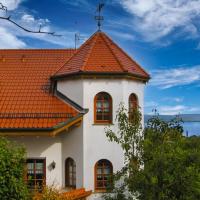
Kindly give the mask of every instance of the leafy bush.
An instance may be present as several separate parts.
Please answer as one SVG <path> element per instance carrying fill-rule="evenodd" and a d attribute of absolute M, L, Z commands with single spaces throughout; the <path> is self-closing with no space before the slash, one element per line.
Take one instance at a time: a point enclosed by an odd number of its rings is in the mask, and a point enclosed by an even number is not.
<path fill-rule="evenodd" d="M 136 117 L 133 119 L 140 119 L 132 121 L 128 118 L 127 111 L 122 104 L 118 112 L 117 119 L 119 131 L 114 133 L 110 128 L 105 131 L 109 140 L 120 144 L 124 151 L 125 161 L 125 165 L 123 169 L 114 175 L 115 187 L 113 190 L 111 195 L 105 195 L 105 200 L 124 200 L 137 198 L 139 200 L 195 200 L 200 199 L 200 137 L 192 137 L 188 138 L 183 135 L 183 130 L 180 119 L 176 118 L 169 122 L 166 122 L 160 119 L 158 115 L 156 115 L 148 121 L 146 128 L 142 132 L 141 125 L 141 114 L 139 111 L 135 113 Z M 120 186 L 118 183 L 122 180 Z"/>
<path fill-rule="evenodd" d="M 28 190 L 26 184 L 24 180 L 24 169 L 25 157 L 26 153 L 24 148 L 23 147 L 16 144 L 7 140 L 7 139 L 0 137 L 0 199 L 5 200 L 24 200 L 29 199 Z"/>
<path fill-rule="evenodd" d="M 72 198 L 66 196 L 62 193 L 53 185 L 51 186 L 44 186 L 42 191 L 41 193 L 39 192 L 35 192 L 35 194 L 33 196 L 33 200 L 72 200 Z"/>

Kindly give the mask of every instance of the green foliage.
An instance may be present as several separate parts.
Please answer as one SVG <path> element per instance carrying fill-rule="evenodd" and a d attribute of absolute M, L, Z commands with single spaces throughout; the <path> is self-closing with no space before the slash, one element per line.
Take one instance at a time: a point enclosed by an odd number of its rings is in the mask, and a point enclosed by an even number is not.
<path fill-rule="evenodd" d="M 109 141 L 113 141 L 121 145 L 121 146 L 124 151 L 126 164 L 128 164 L 130 160 L 132 160 L 137 159 L 140 155 L 137 153 L 141 151 L 141 150 L 139 145 L 134 145 L 136 144 L 140 141 L 142 140 L 142 134 L 138 134 L 142 132 L 142 127 L 140 122 L 142 117 L 140 112 L 136 110 L 135 112 L 131 114 L 130 118 L 128 117 L 127 112 L 123 104 L 120 104 L 120 108 L 117 112 L 116 120 L 118 123 L 118 128 L 119 132 L 115 133 L 110 129 L 106 129 L 106 135 L 109 139 Z"/>
<path fill-rule="evenodd" d="M 138 110 L 134 114 L 135 116 L 132 121 L 128 119 L 126 110 L 122 104 L 120 106 L 117 118 L 119 132 L 115 133 L 110 129 L 105 130 L 110 141 L 114 141 L 121 145 L 124 151 L 125 160 L 126 160 L 125 166 L 121 171 L 114 175 L 115 187 L 112 195 L 106 195 L 105 199 L 109 200 L 120 199 L 134 199 L 133 196 L 140 200 L 193 200 L 200 199 L 200 137 L 194 137 L 188 138 L 183 136 L 183 130 L 179 117 L 169 122 L 164 122 L 156 115 L 148 121 L 146 128 L 142 132 L 141 125 L 141 114 Z M 119 186 L 120 179 L 122 183 Z"/>
<path fill-rule="evenodd" d="M 25 181 L 24 180 L 24 176 L 25 150 L 22 146 L 18 146 L 12 142 L 10 142 L 4 138 L 0 138 L 0 199 L 5 200 L 24 200 L 29 199 L 28 196 L 28 192 Z"/>
<path fill-rule="evenodd" d="M 61 200 L 61 199 L 60 195 L 59 190 L 58 190 L 53 186 L 47 187 L 49 186 L 44 186 L 42 192 L 37 192 L 37 190 L 33 197 L 33 200 Z"/>

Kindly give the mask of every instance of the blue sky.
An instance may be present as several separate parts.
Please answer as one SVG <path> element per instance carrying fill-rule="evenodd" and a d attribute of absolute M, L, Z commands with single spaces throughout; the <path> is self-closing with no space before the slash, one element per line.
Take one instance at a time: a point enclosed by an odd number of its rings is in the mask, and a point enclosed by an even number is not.
<path fill-rule="evenodd" d="M 145 113 L 151 113 L 155 107 L 161 114 L 196 113 L 200 113 L 200 11 L 200 0 L 103 0 L 106 5 L 103 14 L 105 19 L 103 25 L 103 30 L 150 73 L 152 77 L 151 81 L 147 85 L 145 91 Z M 75 33 L 79 33 L 85 40 L 98 29 L 94 20 L 96 6 L 99 1 L 95 0 L 0 0 L 0 2 L 8 7 L 8 11 L 7 15 L 11 15 L 18 23 L 30 29 L 37 30 L 40 25 L 42 25 L 42 30 L 55 32 L 64 36 L 60 37 L 54 37 L 47 35 L 30 34 L 22 31 L 6 21 L 0 20 L 0 48 L 74 48 L 74 37 Z M 6 12 L 0 11 L 0 16 L 5 16 Z M 79 45 L 85 41 L 82 39 Z"/>

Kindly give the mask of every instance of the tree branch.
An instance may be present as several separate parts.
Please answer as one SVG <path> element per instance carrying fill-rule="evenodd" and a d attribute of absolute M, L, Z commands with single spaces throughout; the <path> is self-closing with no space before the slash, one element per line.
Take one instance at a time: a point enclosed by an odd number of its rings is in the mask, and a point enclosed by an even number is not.
<path fill-rule="evenodd" d="M 59 37 L 63 36 L 55 33 L 56 32 L 41 31 L 41 24 L 38 31 L 34 31 L 26 28 L 22 26 L 16 22 L 11 19 L 11 16 L 7 17 L 1 17 L 0 15 L 0 19 L 8 21 L 16 26 L 21 29 L 25 31 L 30 33 L 41 34 L 46 34 Z M 1 2 L 0 5 L 0 10 L 4 10 L 7 14 L 7 7 L 2 4 Z"/>
<path fill-rule="evenodd" d="M 0 9 L 5 11 L 7 14 L 7 7 L 5 6 L 1 3 L 0 4 Z"/>
<path fill-rule="evenodd" d="M 59 37 L 63 36 L 61 35 L 59 35 L 54 32 L 41 31 L 41 25 L 38 31 L 36 31 L 30 30 L 22 26 L 16 22 L 11 19 L 11 16 L 8 17 L 0 17 L 0 19 L 6 20 L 10 22 L 11 23 L 12 23 L 21 29 L 25 31 L 30 33 L 34 33 L 47 34 Z"/>

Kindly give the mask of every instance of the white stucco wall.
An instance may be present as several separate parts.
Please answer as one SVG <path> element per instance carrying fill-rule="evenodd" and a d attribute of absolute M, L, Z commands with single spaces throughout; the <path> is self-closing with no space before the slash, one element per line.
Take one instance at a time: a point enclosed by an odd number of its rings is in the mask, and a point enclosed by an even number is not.
<path fill-rule="evenodd" d="M 57 86 L 57 90 L 59 91 L 66 96 L 79 105 L 83 107 L 83 81 L 81 80 L 71 80 L 65 81 L 67 80 L 62 80 L 58 82 Z"/>
<path fill-rule="evenodd" d="M 62 146 L 60 137 L 18 137 L 16 138 L 9 138 L 21 144 L 22 144 L 26 147 L 27 153 L 27 158 L 46 158 L 46 184 L 49 185 L 53 185 L 59 188 L 62 187 Z M 53 161 L 57 164 L 56 165 L 55 169 L 51 170 L 50 171 L 49 166 Z"/>
<path fill-rule="evenodd" d="M 27 150 L 27 158 L 46 158 L 46 182 L 49 186 L 53 184 L 60 188 L 65 186 L 65 161 L 69 156 L 76 161 L 76 171 L 77 177 L 76 184 L 77 188 L 85 187 L 86 190 L 94 190 L 94 167 L 97 161 L 103 159 L 109 160 L 113 165 L 114 172 L 121 169 L 124 163 L 123 152 L 119 145 L 109 142 L 105 134 L 105 125 L 98 125 L 94 124 L 94 99 L 96 94 L 100 92 L 106 92 L 111 95 L 113 102 L 113 123 L 110 127 L 117 131 L 117 126 L 115 121 L 116 113 L 122 101 L 128 109 L 128 100 L 131 93 L 135 93 L 138 97 L 139 105 L 143 111 L 144 85 L 143 83 L 131 80 L 113 79 L 82 79 L 80 80 L 65 80 L 58 82 L 57 87 L 58 90 L 72 100 L 80 105 L 84 108 L 88 108 L 89 112 L 85 114 L 81 126 L 72 129 L 67 132 L 64 132 L 55 137 L 17 137 L 11 139 L 23 144 L 24 144 Z M 56 164 L 56 168 L 53 170 L 49 170 L 49 166 L 54 160 Z M 99 194 L 95 193 L 90 199 L 99 199 Z"/>
<path fill-rule="evenodd" d="M 76 187 L 78 188 L 82 188 L 83 186 L 83 133 L 83 129 L 82 124 L 81 126 L 73 129 L 68 132 L 70 133 L 64 134 L 66 133 L 61 134 L 62 146 L 62 167 L 63 177 L 62 184 L 64 188 L 65 186 L 65 160 L 70 157 L 71 158 L 75 161 L 76 165 L 76 178 L 77 176 L 76 183 Z"/>
<path fill-rule="evenodd" d="M 70 157 L 76 162 L 76 171 L 77 177 L 79 177 L 76 181 L 77 188 L 83 187 L 83 133 L 83 129 L 82 124 L 81 126 L 68 131 L 69 132 L 64 132 L 59 135 L 55 137 L 13 137 L 9 139 L 14 141 L 25 146 L 27 153 L 27 158 L 46 158 L 46 185 L 53 185 L 59 188 L 65 188 L 65 160 Z M 51 170 L 49 166 L 53 161 L 56 163 L 55 169 Z"/>
<path fill-rule="evenodd" d="M 123 102 L 127 108 L 128 106 L 128 100 L 131 93 L 135 93 L 138 97 L 140 107 L 143 107 L 143 96 L 144 84 L 126 80 L 97 80 L 91 79 L 93 80 L 84 80 L 84 99 L 83 108 L 89 108 L 89 112 L 84 118 L 84 153 L 84 186 L 86 189 L 90 189 L 94 190 L 94 167 L 97 161 L 101 159 L 107 159 L 113 164 L 113 168 L 114 172 L 121 169 L 123 167 L 124 161 L 123 156 L 123 152 L 121 148 L 118 144 L 109 142 L 106 136 L 105 131 L 105 125 L 94 125 L 94 99 L 96 94 L 100 92 L 106 92 L 110 94 L 112 98 L 113 102 L 113 122 L 112 129 L 117 130 L 117 126 L 115 120 L 116 116 L 116 112 L 119 107 L 119 103 Z"/>
<path fill-rule="evenodd" d="M 128 109 L 128 100 L 131 93 L 135 93 L 138 98 L 142 113 L 143 113 L 144 84 L 143 83 L 130 80 L 124 80 L 120 79 L 116 80 L 110 79 L 83 79 L 81 80 L 67 80 L 59 82 L 58 83 L 57 87 L 59 91 L 82 106 L 84 108 L 88 108 L 89 112 L 84 116 L 83 123 L 83 128 L 82 132 L 83 136 L 83 150 L 83 177 L 76 177 L 82 179 L 83 179 L 83 186 L 88 190 L 94 190 L 94 167 L 97 161 L 101 159 L 107 159 L 113 164 L 113 168 L 114 172 L 122 168 L 124 162 L 122 149 L 117 144 L 108 142 L 104 129 L 106 127 L 103 125 L 94 125 L 94 98 L 97 93 L 102 92 L 106 92 L 110 94 L 113 100 L 113 124 L 111 127 L 116 130 L 116 124 L 114 120 L 116 116 L 116 112 L 119 107 L 119 103 L 123 102 Z"/>

